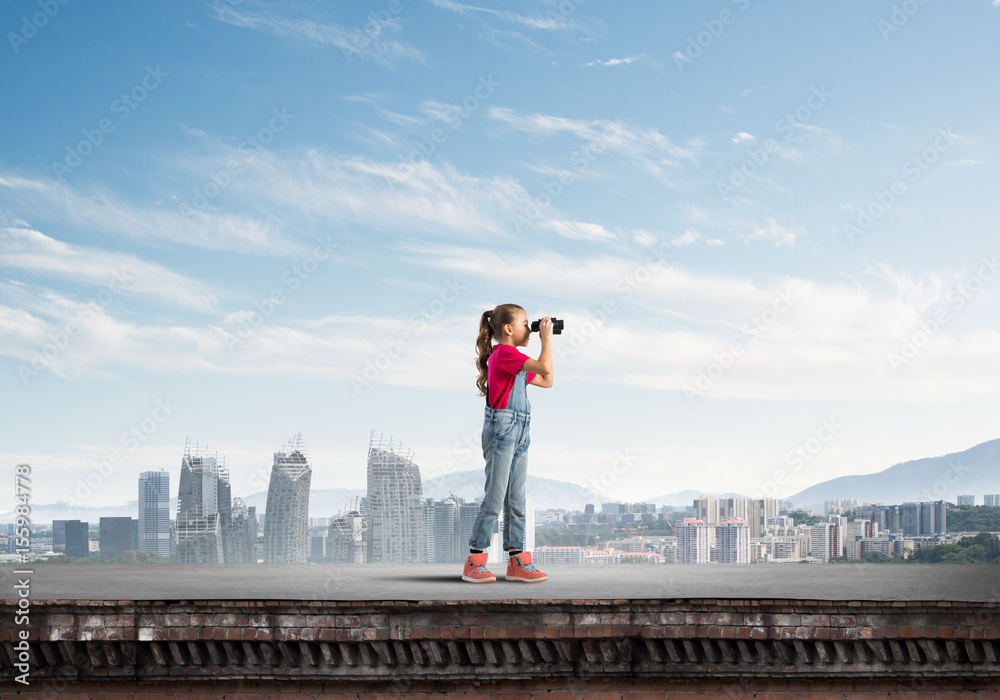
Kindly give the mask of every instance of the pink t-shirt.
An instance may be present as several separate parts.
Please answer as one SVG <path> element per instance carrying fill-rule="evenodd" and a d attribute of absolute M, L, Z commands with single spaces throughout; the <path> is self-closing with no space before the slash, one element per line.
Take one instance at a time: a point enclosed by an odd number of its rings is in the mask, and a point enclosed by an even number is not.
<path fill-rule="evenodd" d="M 488 386 L 488 403 L 490 407 L 502 409 L 507 407 L 510 392 L 513 386 L 516 373 L 521 370 L 522 366 L 526 360 L 531 358 L 510 345 L 500 344 L 494 346 L 488 360 L 487 382 Z M 531 382 L 537 374 L 526 372 L 526 384 Z"/>

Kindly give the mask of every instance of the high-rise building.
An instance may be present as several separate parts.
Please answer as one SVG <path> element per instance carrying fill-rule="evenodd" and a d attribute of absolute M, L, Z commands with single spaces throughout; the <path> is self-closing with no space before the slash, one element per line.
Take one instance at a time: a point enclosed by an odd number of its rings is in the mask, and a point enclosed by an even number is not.
<path fill-rule="evenodd" d="M 458 535 L 459 509 L 459 499 L 452 496 L 442 501 L 435 501 L 429 498 L 425 502 L 425 508 L 428 562 L 446 563 L 454 561 L 456 546 L 455 540 Z"/>
<path fill-rule="evenodd" d="M 838 558 L 842 556 L 842 544 L 840 526 L 830 522 L 821 522 L 810 526 L 810 539 L 811 555 L 825 563 L 831 558 Z"/>
<path fill-rule="evenodd" d="M 964 506 L 975 506 L 975 495 L 957 495 L 957 505 Z"/>
<path fill-rule="evenodd" d="M 710 562 L 709 525 L 697 518 L 688 518 L 680 523 L 675 527 L 677 538 L 676 563 L 706 563 Z"/>
<path fill-rule="evenodd" d="M 898 505 L 866 504 L 853 509 L 853 511 L 856 519 L 870 521 L 876 525 L 879 532 L 900 532 L 902 528 L 900 522 L 900 509 Z"/>
<path fill-rule="evenodd" d="M 242 498 L 237 497 L 232 500 L 231 523 L 228 535 L 224 540 L 225 558 L 225 563 L 257 563 L 256 544 L 258 527 L 255 512 L 255 507 L 248 508 Z"/>
<path fill-rule="evenodd" d="M 748 512 L 749 537 L 752 539 L 758 539 L 764 536 L 767 531 L 767 521 L 778 516 L 778 500 L 773 498 L 765 498 L 763 499 L 750 499 L 749 503 Z"/>
<path fill-rule="evenodd" d="M 169 489 L 169 472 L 163 469 L 156 471 L 148 471 L 140 473 L 138 483 L 138 551 L 158 554 L 164 558 L 169 558 L 171 546 L 170 536 Z"/>
<path fill-rule="evenodd" d="M 720 563 L 749 563 L 749 527 L 744 521 L 736 519 L 729 519 L 716 526 L 716 561 Z"/>
<path fill-rule="evenodd" d="M 372 563 L 425 563 L 427 555 L 424 507 L 419 467 L 412 460 L 412 451 L 393 444 L 391 438 L 387 442 L 381 435 L 377 440 L 372 429 L 367 462 L 368 561 Z"/>
<path fill-rule="evenodd" d="M 328 532 L 310 533 L 309 540 L 309 551 L 308 553 L 310 558 L 317 557 L 315 558 L 325 559 L 327 554 L 327 546 Z"/>
<path fill-rule="evenodd" d="M 947 504 L 942 500 L 931 502 L 905 502 L 900 508 L 900 521 L 903 534 L 909 536 L 922 536 L 938 534 L 945 534 L 947 530 L 946 520 Z"/>
<path fill-rule="evenodd" d="M 481 500 L 477 500 L 470 503 L 460 503 L 459 508 L 457 528 L 458 528 L 458 534 L 455 542 L 454 561 L 464 561 L 467 557 L 469 553 L 470 543 L 476 518 L 480 507 Z"/>
<path fill-rule="evenodd" d="M 300 433 L 275 454 L 267 496 L 266 516 L 264 527 L 264 563 L 306 563 L 308 551 L 308 511 L 312 469 Z"/>
<path fill-rule="evenodd" d="M 1000 494 L 984 494 L 984 506 L 1000 506 Z"/>
<path fill-rule="evenodd" d="M 749 525 L 750 519 L 750 499 L 743 497 L 726 497 L 718 499 L 718 522 L 723 522 L 730 519 L 740 520 Z"/>
<path fill-rule="evenodd" d="M 116 558 L 121 553 L 127 551 L 138 551 L 138 520 L 127 517 L 101 517 L 99 521 L 99 550 L 101 554 L 111 558 Z"/>
<path fill-rule="evenodd" d="M 367 522 L 362 516 L 357 501 L 353 507 L 348 507 L 331 519 L 329 534 L 327 541 L 327 560 L 334 563 L 365 563 L 367 556 L 367 541 L 365 535 L 367 528 Z"/>
<path fill-rule="evenodd" d="M 64 551 L 66 556 L 80 558 L 90 556 L 89 535 L 89 522 L 77 520 L 53 520 L 52 525 L 54 533 L 53 540 L 53 551 Z M 56 550 L 57 538 L 61 540 L 62 550 Z"/>
<path fill-rule="evenodd" d="M 693 500 L 693 519 L 700 520 L 706 524 L 713 525 L 719 522 L 719 499 L 715 497 L 701 496 Z"/>
<path fill-rule="evenodd" d="M 232 510 L 229 475 L 224 463 L 220 465 L 217 455 L 208 456 L 208 446 L 187 439 L 185 447 L 178 488 L 177 515 L 175 523 L 171 561 L 177 563 L 223 563 L 225 559 L 224 537 L 228 536 Z"/>

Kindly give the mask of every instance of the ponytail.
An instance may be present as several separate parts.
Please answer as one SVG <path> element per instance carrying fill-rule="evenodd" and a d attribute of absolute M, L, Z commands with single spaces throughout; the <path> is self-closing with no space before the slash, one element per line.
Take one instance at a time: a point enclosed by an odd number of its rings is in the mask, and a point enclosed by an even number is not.
<path fill-rule="evenodd" d="M 492 339 L 502 337 L 504 325 L 514 323 L 514 310 L 525 311 L 517 304 L 501 304 L 491 310 L 484 311 L 481 316 L 476 344 L 477 358 L 476 363 L 479 375 L 476 383 L 479 391 L 479 396 L 487 396 L 487 381 L 488 361 L 493 349 Z"/>

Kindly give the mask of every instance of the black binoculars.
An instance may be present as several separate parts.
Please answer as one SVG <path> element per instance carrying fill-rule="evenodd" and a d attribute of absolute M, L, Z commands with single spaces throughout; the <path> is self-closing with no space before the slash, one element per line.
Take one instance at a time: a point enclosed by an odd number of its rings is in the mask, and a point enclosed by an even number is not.
<path fill-rule="evenodd" d="M 551 320 L 553 324 L 553 334 L 560 334 L 564 326 L 564 320 L 551 317 Z M 530 327 L 532 332 L 538 332 L 539 330 L 541 319 L 533 322 Z"/>

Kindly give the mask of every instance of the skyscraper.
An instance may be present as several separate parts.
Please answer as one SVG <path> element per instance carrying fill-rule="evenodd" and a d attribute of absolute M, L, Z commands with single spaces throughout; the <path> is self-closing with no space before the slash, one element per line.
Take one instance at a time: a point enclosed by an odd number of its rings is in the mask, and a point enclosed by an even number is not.
<path fill-rule="evenodd" d="M 264 563 L 306 563 L 308 556 L 308 511 L 312 469 L 300 433 L 297 433 L 280 451 L 275 453 L 268 490 L 264 526 Z"/>
<path fill-rule="evenodd" d="M 420 563 L 426 561 L 426 536 L 421 483 L 419 468 L 411 459 L 413 451 L 392 444 L 392 440 L 376 439 L 372 429 L 367 464 L 368 561 L 372 563 Z"/>
<path fill-rule="evenodd" d="M 722 563 L 749 563 L 749 527 L 744 521 L 731 518 L 724 521 L 716 526 L 716 550 L 717 554 L 716 561 Z"/>
<path fill-rule="evenodd" d="M 170 560 L 177 563 L 221 563 L 225 561 L 223 531 L 224 525 L 227 535 L 231 514 L 231 492 L 228 470 L 218 464 L 218 456 L 207 456 L 208 447 L 187 440 L 181 469 L 174 537 L 174 550 Z"/>
<path fill-rule="evenodd" d="M 138 484 L 138 551 L 158 554 L 165 558 L 170 557 L 169 472 L 162 469 L 158 471 L 148 471 L 140 473 Z"/>
<path fill-rule="evenodd" d="M 931 502 L 904 502 L 900 508 L 900 521 L 904 535 L 913 536 L 918 536 L 938 534 L 943 534 L 947 532 L 946 522 L 947 504 L 942 500 Z"/>
<path fill-rule="evenodd" d="M 240 497 L 233 498 L 232 507 L 231 522 L 228 534 L 224 539 L 225 563 L 257 563 L 256 549 L 257 531 L 257 524 L 255 515 Z"/>
<path fill-rule="evenodd" d="M 117 558 L 121 552 L 138 550 L 138 520 L 127 517 L 101 517 L 99 521 L 99 550 L 101 554 L 111 558 Z"/>
<path fill-rule="evenodd" d="M 66 556 L 80 558 L 90 556 L 89 545 L 89 522 L 77 520 L 54 520 L 52 524 L 54 533 L 53 542 L 54 552 L 57 538 L 62 540 L 63 550 Z"/>
<path fill-rule="evenodd" d="M 688 518 L 676 526 L 677 542 L 676 559 L 678 563 L 706 563 L 710 561 L 709 535 L 709 526 L 704 521 L 694 518 Z"/>

